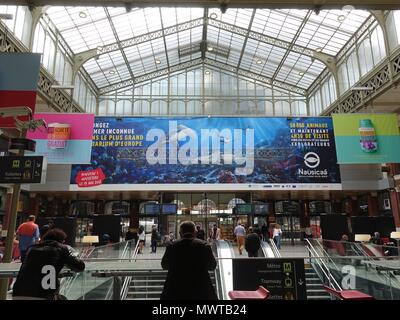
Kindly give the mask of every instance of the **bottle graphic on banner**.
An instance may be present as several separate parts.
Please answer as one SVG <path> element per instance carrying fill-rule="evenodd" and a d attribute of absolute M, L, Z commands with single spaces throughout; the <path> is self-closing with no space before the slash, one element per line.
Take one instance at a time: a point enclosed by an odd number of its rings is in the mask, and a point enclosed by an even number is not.
<path fill-rule="evenodd" d="M 361 119 L 359 125 L 360 141 L 360 145 L 363 152 L 369 153 L 376 152 L 378 149 L 377 137 L 376 134 L 375 129 L 371 120 L 369 119 Z"/>
<path fill-rule="evenodd" d="M 48 126 L 48 142 L 47 144 L 49 149 L 62 149 L 66 148 L 67 142 L 70 138 L 70 134 L 71 130 L 70 124 L 58 123 L 49 123 Z"/>

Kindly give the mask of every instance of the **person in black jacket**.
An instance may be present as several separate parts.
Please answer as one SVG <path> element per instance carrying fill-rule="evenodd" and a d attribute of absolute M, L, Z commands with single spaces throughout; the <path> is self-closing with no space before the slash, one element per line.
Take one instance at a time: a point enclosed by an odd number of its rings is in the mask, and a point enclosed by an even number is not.
<path fill-rule="evenodd" d="M 263 239 L 261 240 L 266 241 L 268 241 L 269 237 L 269 234 L 268 229 L 269 229 L 268 225 L 264 222 L 261 228 L 261 232 Z"/>
<path fill-rule="evenodd" d="M 245 248 L 248 253 L 248 257 L 256 257 L 258 256 L 258 252 L 261 244 L 260 233 L 255 227 L 254 231 L 250 226 L 249 230 L 249 234 L 246 236 L 245 241 Z"/>
<path fill-rule="evenodd" d="M 152 229 L 151 238 L 151 253 L 156 253 L 157 249 L 157 244 L 160 236 L 156 225 L 153 225 Z"/>
<path fill-rule="evenodd" d="M 44 235 L 41 243 L 29 247 L 26 258 L 22 264 L 13 288 L 13 300 L 32 299 L 41 299 L 52 300 L 57 299 L 60 284 L 58 280 L 58 276 L 62 268 L 66 266 L 74 271 L 83 271 L 85 268 L 85 263 L 81 260 L 74 256 L 69 247 L 63 244 L 67 236 L 61 229 L 53 228 Z"/>
<path fill-rule="evenodd" d="M 205 240 L 205 232 L 202 228 L 201 230 L 201 226 L 199 225 L 197 225 L 196 228 L 196 238 L 200 239 L 201 240 Z"/>
<path fill-rule="evenodd" d="M 164 270 L 168 270 L 167 276 L 161 296 L 161 300 L 217 300 L 217 296 L 208 273 L 216 268 L 216 262 L 210 246 L 205 241 L 195 238 L 195 224 L 190 221 L 185 221 L 180 226 L 180 231 L 181 239 L 166 247 L 166 250 L 161 262 L 161 265 Z"/>
<path fill-rule="evenodd" d="M 54 220 L 49 220 L 47 224 L 43 225 L 40 231 L 40 235 L 43 237 L 47 232 L 55 227 L 55 225 L 53 221 Z"/>

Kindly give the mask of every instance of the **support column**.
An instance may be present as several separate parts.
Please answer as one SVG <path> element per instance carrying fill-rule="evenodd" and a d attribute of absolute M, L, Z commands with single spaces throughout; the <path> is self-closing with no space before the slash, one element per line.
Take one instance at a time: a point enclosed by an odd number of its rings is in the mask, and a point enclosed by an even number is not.
<path fill-rule="evenodd" d="M 35 215 L 36 217 L 39 215 L 40 209 L 39 211 L 40 207 L 38 196 L 37 198 L 36 194 L 30 194 L 29 203 L 29 210 L 28 208 L 29 215 Z"/>
<path fill-rule="evenodd" d="M 308 200 L 304 200 L 299 203 L 300 205 L 300 228 L 303 229 L 309 227 L 310 227 L 310 219 L 309 206 L 309 202 Z"/>
<path fill-rule="evenodd" d="M 400 230 L 400 195 L 398 185 L 396 188 L 389 191 L 391 208 L 394 219 L 395 225 L 397 230 Z M 388 165 L 390 173 L 391 176 L 398 175 L 400 174 L 400 163 L 390 163 Z"/>
<path fill-rule="evenodd" d="M 368 195 L 368 215 L 371 216 L 377 216 L 378 214 L 378 200 L 377 196 Z"/>
<path fill-rule="evenodd" d="M 350 217 L 357 215 L 356 210 L 355 204 L 357 204 L 356 201 L 355 201 L 350 198 L 351 199 L 346 199 L 344 203 L 344 210 L 346 214 Z"/>
<path fill-rule="evenodd" d="M 400 229 L 400 193 L 395 190 L 391 190 L 393 191 L 390 191 L 390 197 L 391 207 L 393 215 L 396 228 L 396 229 Z"/>
<path fill-rule="evenodd" d="M 12 195 L 12 189 L 10 188 L 6 190 L 8 191 L 7 192 L 5 200 L 5 213 L 3 221 L 3 230 L 8 230 L 8 226 L 11 209 Z"/>
<path fill-rule="evenodd" d="M 130 219 L 130 228 L 138 229 L 139 227 L 139 214 L 140 202 L 138 201 L 130 201 L 130 207 L 129 211 Z"/>
<path fill-rule="evenodd" d="M 44 7 L 39 6 L 37 7 L 31 7 L 30 10 L 32 17 L 31 27 L 30 31 L 29 42 L 29 51 L 33 51 L 33 46 L 35 31 L 40 19 L 48 8 L 50 7 L 48 6 L 42 6 Z"/>
<path fill-rule="evenodd" d="M 95 213 L 98 214 L 104 214 L 105 210 L 105 204 L 104 200 L 99 200 L 95 202 Z"/>

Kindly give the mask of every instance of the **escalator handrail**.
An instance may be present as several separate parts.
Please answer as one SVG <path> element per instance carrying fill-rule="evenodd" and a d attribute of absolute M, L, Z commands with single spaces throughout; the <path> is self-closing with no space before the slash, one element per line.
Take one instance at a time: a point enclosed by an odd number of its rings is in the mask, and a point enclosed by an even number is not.
<path fill-rule="evenodd" d="M 377 260 L 381 260 L 381 257 L 373 257 L 369 255 L 368 254 L 362 246 L 362 245 L 363 244 L 354 242 L 352 245 L 360 255 L 361 256 L 367 261 L 366 266 L 370 265 L 369 262 L 372 262 Z M 383 273 L 377 272 L 378 277 L 380 278 L 384 277 L 383 278 L 385 282 L 389 281 L 389 283 L 392 279 L 397 279 L 396 274 L 395 276 L 394 272 Z"/>
<path fill-rule="evenodd" d="M 271 258 L 275 257 L 275 255 L 272 248 L 270 246 L 267 241 L 261 241 L 261 249 L 265 258 L 270 258 L 269 253 L 268 255 L 268 250 L 270 250 L 271 251 L 273 256 Z"/>
<path fill-rule="evenodd" d="M 279 250 L 276 245 L 274 241 L 272 240 L 274 239 L 269 239 L 269 243 L 275 256 L 275 257 L 279 258 L 282 257 L 281 252 L 280 254 Z"/>
<path fill-rule="evenodd" d="M 327 257 L 334 266 L 336 270 L 340 270 L 339 269 L 338 267 L 329 254 L 325 249 L 320 242 L 321 241 L 316 240 L 316 241 L 318 244 L 320 248 L 321 251 L 322 249 L 322 255 Z M 308 240 L 306 241 L 310 243 L 309 239 L 305 239 Z"/>
<path fill-rule="evenodd" d="M 130 284 L 132 277 L 130 276 L 126 277 L 125 278 L 123 284 L 121 288 L 121 295 L 120 293 L 121 300 L 125 300 L 128 293 Z M 136 261 L 137 256 L 139 251 L 139 241 L 136 241 L 136 243 L 134 251 L 131 257 L 130 258 L 135 261 Z M 129 240 L 132 241 L 134 240 Z"/>
<path fill-rule="evenodd" d="M 339 284 L 336 280 L 331 273 L 329 268 L 322 259 L 316 259 L 316 262 L 324 274 L 327 278 L 329 282 L 330 286 L 337 290 L 341 291 L 342 289 Z M 310 239 L 305 239 L 307 243 L 307 248 L 309 252 L 311 257 L 318 257 L 319 255 L 315 248 L 309 240 Z"/>
<path fill-rule="evenodd" d="M 224 269 L 224 264 L 229 260 L 232 262 L 234 255 L 232 246 L 230 242 L 223 240 L 217 240 L 216 243 L 217 255 L 219 259 L 218 260 L 219 277 L 220 281 L 220 287 L 222 295 L 222 299 L 225 300 L 229 300 L 228 292 L 232 289 L 228 288 L 227 287 L 227 283 L 228 279 L 226 279 Z M 222 245 L 227 247 L 229 253 L 229 257 L 223 257 L 221 253 L 222 253 Z M 230 273 L 232 277 L 232 272 L 230 272 Z"/>

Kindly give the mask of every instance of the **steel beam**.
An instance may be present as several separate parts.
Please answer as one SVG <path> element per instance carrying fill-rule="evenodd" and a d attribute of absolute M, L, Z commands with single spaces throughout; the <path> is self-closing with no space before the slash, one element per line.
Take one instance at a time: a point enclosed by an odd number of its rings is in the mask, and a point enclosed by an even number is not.
<path fill-rule="evenodd" d="M 351 5 L 358 9 L 399 9 L 399 4 L 398 0 L 383 0 L 379 1 L 373 0 L 355 0 L 351 1 L 345 0 L 326 0 L 322 1 L 308 0 L 304 0 L 300 1 L 296 0 L 220 0 L 193 0 L 189 1 L 185 0 L 98 0 L 82 0 L 78 1 L 72 0 L 3 0 L 2 4 L 16 5 L 35 6 L 51 5 L 58 6 L 99 6 L 122 7 L 130 8 L 135 7 L 204 7 L 214 8 L 216 7 L 231 8 L 268 8 L 313 9 L 317 8 L 328 9 L 340 9 L 346 5 Z"/>
<path fill-rule="evenodd" d="M 166 76 L 172 73 L 195 67 L 203 64 L 205 65 L 214 67 L 244 77 L 249 78 L 270 86 L 275 86 L 285 90 L 293 92 L 304 96 L 306 92 L 304 89 L 278 81 L 273 81 L 269 78 L 241 68 L 216 61 L 208 58 L 204 59 L 204 60 L 200 58 L 172 66 L 170 68 L 166 68 L 152 72 L 146 74 L 132 79 L 128 79 L 99 89 L 99 93 L 100 95 L 104 94 L 141 83 L 164 76 Z"/>

